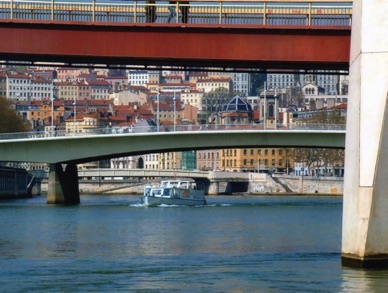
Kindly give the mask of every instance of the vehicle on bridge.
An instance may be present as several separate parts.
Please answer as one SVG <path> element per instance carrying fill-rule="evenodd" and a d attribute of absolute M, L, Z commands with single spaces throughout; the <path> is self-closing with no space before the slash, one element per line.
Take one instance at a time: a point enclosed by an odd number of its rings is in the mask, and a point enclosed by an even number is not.
<path fill-rule="evenodd" d="M 173 205 L 185 205 L 189 206 L 206 205 L 205 193 L 204 188 L 200 188 L 194 181 L 182 181 L 175 180 L 171 181 L 162 181 L 160 186 L 146 186 L 144 189 L 144 193 L 141 199 L 141 203 L 146 206 Z"/>

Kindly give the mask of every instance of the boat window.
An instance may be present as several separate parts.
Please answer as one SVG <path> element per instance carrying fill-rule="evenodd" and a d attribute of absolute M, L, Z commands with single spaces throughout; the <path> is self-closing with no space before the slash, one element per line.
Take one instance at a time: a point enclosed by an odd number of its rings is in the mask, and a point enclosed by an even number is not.
<path fill-rule="evenodd" d="M 170 182 L 170 186 L 173 187 L 178 187 L 179 186 L 179 182 L 175 181 L 171 181 L 173 182 Z"/>
<path fill-rule="evenodd" d="M 170 196 L 171 194 L 171 189 L 164 189 L 163 194 L 163 196 Z"/>
<path fill-rule="evenodd" d="M 181 182 L 181 187 L 184 188 L 189 188 L 189 182 Z"/>
<path fill-rule="evenodd" d="M 156 196 L 161 196 L 162 194 L 162 189 L 154 189 L 151 191 L 151 195 Z"/>

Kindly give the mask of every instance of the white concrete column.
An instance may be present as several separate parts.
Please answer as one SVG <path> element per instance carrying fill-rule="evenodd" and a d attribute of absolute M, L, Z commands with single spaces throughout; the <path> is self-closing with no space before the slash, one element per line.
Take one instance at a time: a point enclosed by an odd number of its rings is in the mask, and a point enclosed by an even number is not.
<path fill-rule="evenodd" d="M 343 219 L 342 244 L 342 257 L 343 265 L 366 267 L 388 266 L 388 177 L 388 122 L 387 105 L 388 83 L 388 0 L 354 0 L 353 5 L 353 14 L 350 65 L 350 78 L 346 142 L 345 173 Z"/>
<path fill-rule="evenodd" d="M 208 195 L 218 195 L 219 193 L 219 182 L 211 182 L 209 186 L 208 193 Z"/>

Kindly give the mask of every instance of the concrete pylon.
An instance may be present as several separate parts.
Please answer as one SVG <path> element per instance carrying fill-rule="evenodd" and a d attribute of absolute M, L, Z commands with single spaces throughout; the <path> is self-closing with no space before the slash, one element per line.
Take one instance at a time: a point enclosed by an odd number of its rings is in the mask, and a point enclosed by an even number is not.
<path fill-rule="evenodd" d="M 80 204 L 79 188 L 78 179 L 77 164 L 67 164 L 64 170 L 62 164 L 58 163 L 56 164 L 50 164 L 48 184 L 47 203 L 50 204 Z"/>
<path fill-rule="evenodd" d="M 387 104 L 388 86 L 388 0 L 354 0 L 353 5 L 353 15 L 350 62 L 350 77 L 346 146 L 344 195 L 342 241 L 342 262 L 343 266 L 364 267 L 388 267 L 388 108 Z"/>

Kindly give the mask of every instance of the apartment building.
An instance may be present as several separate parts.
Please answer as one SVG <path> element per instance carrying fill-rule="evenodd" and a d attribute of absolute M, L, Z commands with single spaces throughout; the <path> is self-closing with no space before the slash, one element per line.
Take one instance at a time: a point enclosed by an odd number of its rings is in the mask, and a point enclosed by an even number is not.
<path fill-rule="evenodd" d="M 194 89 L 184 89 L 181 93 L 181 99 L 182 103 L 196 107 L 197 109 L 201 111 L 202 109 L 202 103 L 203 91 L 201 91 Z"/>
<path fill-rule="evenodd" d="M 196 86 L 197 84 L 197 89 L 204 92 L 204 93 L 208 93 L 220 88 L 224 88 L 229 91 L 233 91 L 233 83 L 231 78 L 210 78 L 208 79 L 201 79 L 197 81 Z"/>
<path fill-rule="evenodd" d="M 19 101 L 30 101 L 31 99 L 31 79 L 27 74 L 15 73 L 10 73 L 12 74 L 7 74 L 6 85 L 7 98 L 12 99 Z"/>

